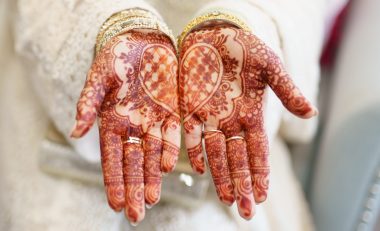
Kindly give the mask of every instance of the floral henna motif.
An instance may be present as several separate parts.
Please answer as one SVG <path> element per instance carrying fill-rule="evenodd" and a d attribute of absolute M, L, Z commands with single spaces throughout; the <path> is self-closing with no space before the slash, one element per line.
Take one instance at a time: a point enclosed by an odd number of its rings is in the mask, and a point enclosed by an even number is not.
<path fill-rule="evenodd" d="M 235 201 L 233 189 L 233 185 L 230 178 L 230 174 L 228 166 L 226 148 L 226 144 L 224 134 L 220 132 L 206 132 L 205 135 L 205 145 L 209 167 L 212 175 L 216 190 L 220 200 L 227 205 L 231 205 Z"/>
<path fill-rule="evenodd" d="M 245 140 L 240 139 L 235 139 L 227 141 L 227 151 L 228 163 L 230 172 L 230 176 L 232 180 L 234 187 L 235 197 L 237 202 L 240 215 L 245 218 L 249 219 L 253 216 L 254 212 L 254 202 L 251 177 L 248 164 L 248 159 Z"/>
<path fill-rule="evenodd" d="M 180 123 L 177 81 L 177 74 L 178 64 L 174 48 L 169 38 L 157 31 L 144 29 L 145 30 L 133 30 L 111 39 L 98 54 L 89 72 L 85 85 L 78 103 L 77 122 L 72 133 L 72 137 L 81 137 L 88 131 L 98 116 L 99 122 L 103 175 L 109 204 L 114 210 L 119 211 L 123 208 L 128 219 L 135 223 L 139 222 L 144 218 L 145 210 L 145 203 L 152 205 L 158 202 L 160 196 L 162 171 L 171 171 L 174 167 L 178 158 L 180 141 Z M 130 137 L 136 137 L 143 140 L 143 145 L 127 141 Z"/>
<path fill-rule="evenodd" d="M 205 169 L 204 158 L 202 149 L 202 145 L 200 142 L 198 145 L 192 148 L 190 148 L 187 150 L 191 165 L 194 171 L 199 173 L 202 174 L 204 173 Z"/>
<path fill-rule="evenodd" d="M 269 185 L 269 173 L 270 173 L 268 156 L 269 154 L 268 140 L 265 132 L 263 127 L 249 128 L 246 133 L 245 138 L 247 142 L 247 152 L 252 154 L 249 157 L 250 168 L 254 192 L 254 196 L 256 203 L 260 203 L 264 201 L 267 197 L 267 193 Z"/>
<path fill-rule="evenodd" d="M 102 155 L 102 164 L 104 180 L 109 206 L 118 212 L 123 209 L 125 202 L 124 180 L 123 175 L 123 155 L 122 142 L 120 137 L 110 132 L 104 132 L 104 130 L 100 130 L 100 144 Z"/>
<path fill-rule="evenodd" d="M 206 152 L 210 168 L 219 197 L 222 201 L 231 203 L 236 199 L 238 208 L 241 216 L 248 219 L 254 214 L 254 200 L 258 203 L 266 200 L 269 182 L 268 143 L 264 128 L 263 111 L 264 97 L 268 84 L 289 111 L 302 118 L 309 118 L 316 115 L 317 111 L 296 87 L 282 65 L 279 59 L 269 47 L 253 34 L 231 26 L 216 26 L 202 28 L 191 32 L 183 41 L 180 55 L 179 90 L 181 111 L 183 115 L 186 145 L 191 163 L 195 170 L 202 169 L 202 158 L 201 135 L 203 125 L 205 133 Z M 226 182 L 229 186 L 222 189 L 221 185 Z M 237 135 L 244 139 L 235 139 Z"/>
<path fill-rule="evenodd" d="M 161 191 L 161 167 L 160 169 L 162 146 L 162 140 L 159 138 L 149 134 L 144 136 L 143 148 L 145 152 L 144 159 L 144 165 L 145 173 L 144 177 L 145 185 L 144 192 L 145 190 L 145 202 L 149 205 L 153 205 L 157 203 L 160 197 Z"/>
<path fill-rule="evenodd" d="M 125 213 L 132 223 L 136 223 L 140 221 L 144 218 L 145 214 L 144 199 L 144 154 L 141 145 L 132 143 L 125 143 L 124 146 L 124 165 L 123 169 L 124 173 L 125 189 L 125 203 L 126 201 L 125 209 Z"/>

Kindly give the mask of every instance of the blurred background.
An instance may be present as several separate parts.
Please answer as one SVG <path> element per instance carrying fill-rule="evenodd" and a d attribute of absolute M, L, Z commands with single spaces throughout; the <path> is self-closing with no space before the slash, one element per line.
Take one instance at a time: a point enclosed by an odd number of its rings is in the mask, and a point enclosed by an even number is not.
<path fill-rule="evenodd" d="M 355 230 L 380 231 L 380 1 L 370 0 L 360 0 L 345 1 L 332 1 L 324 14 L 324 26 L 323 45 L 320 53 L 319 114 L 318 128 L 313 139 L 307 142 L 295 142 L 286 139 L 286 146 L 289 150 L 292 171 L 302 189 L 312 221 L 315 230 L 328 231 L 346 231 Z M 55 127 L 39 102 L 39 96 L 45 92 L 34 93 L 30 89 L 40 89 L 35 83 L 30 83 L 20 76 L 27 76 L 28 72 L 20 64 L 19 57 L 15 55 L 14 30 L 11 23 L 15 10 L 9 2 L 2 0 L 0 4 L 0 106 L 1 110 L 0 125 L 0 230 L 26 230 L 19 227 L 38 227 L 29 230 L 55 230 L 51 224 L 63 227 L 70 227 L 74 230 L 88 230 L 79 226 L 66 226 L 71 222 L 77 222 L 68 218 L 80 210 L 93 210 L 91 216 L 81 218 L 84 222 L 95 224 L 91 230 L 113 230 L 115 227 L 101 225 L 105 223 L 117 226 L 114 222 L 113 213 L 107 207 L 102 189 L 102 179 L 99 163 L 81 158 Z M 186 164 L 186 156 L 185 161 L 180 163 L 175 173 L 164 180 L 163 204 L 171 202 L 186 207 L 202 204 L 203 198 L 208 196 L 209 177 L 194 175 Z M 37 200 L 49 205 L 50 216 L 41 216 Z M 78 211 L 73 204 L 63 209 L 59 201 L 77 201 Z M 79 192 L 83 192 L 82 196 L 75 198 L 78 194 L 64 193 L 66 187 L 72 187 Z M 201 217 L 192 216 L 192 223 L 200 222 Z M 206 206 L 202 214 L 206 216 L 212 211 Z M 46 199 L 50 190 L 54 191 L 54 198 Z M 93 203 L 100 197 L 103 204 L 98 206 Z M 286 225 L 271 230 L 289 230 Z M 25 202 L 27 197 L 36 202 Z M 20 186 L 14 182 L 26 181 Z M 159 208 L 155 208 L 152 212 L 159 213 Z M 29 153 L 38 153 L 37 158 Z M 38 171 L 37 177 L 30 174 Z M 148 217 L 153 223 L 155 218 Z M 103 217 L 97 221 L 94 217 Z M 65 1 L 69 5 L 73 1 Z M 115 219 L 120 221 L 122 217 Z"/>

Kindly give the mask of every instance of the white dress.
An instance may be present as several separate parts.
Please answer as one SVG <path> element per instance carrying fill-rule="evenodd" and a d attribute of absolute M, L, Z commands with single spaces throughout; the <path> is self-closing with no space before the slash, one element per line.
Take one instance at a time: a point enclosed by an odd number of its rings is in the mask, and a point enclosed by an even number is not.
<path fill-rule="evenodd" d="M 0 137 L 0 230 L 132 230 L 122 214 L 116 214 L 108 207 L 103 188 L 49 175 L 41 171 L 38 166 L 38 152 L 50 119 L 66 138 L 74 122 L 76 101 L 84 84 L 86 73 L 92 61 L 95 38 L 99 27 L 111 14 L 130 7 L 145 8 L 160 14 L 177 36 L 186 22 L 199 13 L 217 9 L 225 9 L 238 15 L 248 22 L 254 32 L 276 51 L 283 60 L 296 83 L 307 97 L 315 104 L 317 94 L 319 73 L 318 60 L 322 42 L 324 1 L 302 2 L 294 0 L 209 1 L 205 0 L 186 1 L 182 0 L 114 0 L 111 5 L 109 0 L 19 0 L 2 3 L 1 47 L 0 61 L 3 68 L 0 81 L 1 132 Z M 266 125 L 270 141 L 271 185 L 267 201 L 258 207 L 255 218 L 248 222 L 239 217 L 236 206 L 224 207 L 213 194 L 199 207 L 191 209 L 169 202 L 161 203 L 148 211 L 145 219 L 136 229 L 141 230 L 237 230 L 313 230 L 313 225 L 302 191 L 292 171 L 288 150 L 283 140 L 306 141 L 313 136 L 317 120 L 306 121 L 298 119 L 286 112 L 273 93 L 269 93 L 266 109 Z M 83 158 L 91 162 L 99 162 L 98 142 L 95 128 L 88 137 L 78 141 L 68 140 Z"/>

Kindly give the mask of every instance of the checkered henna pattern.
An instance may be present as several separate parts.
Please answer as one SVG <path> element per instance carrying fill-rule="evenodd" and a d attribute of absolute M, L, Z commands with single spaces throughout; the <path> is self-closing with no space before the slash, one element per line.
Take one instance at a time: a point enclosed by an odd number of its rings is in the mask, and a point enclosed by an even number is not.
<path fill-rule="evenodd" d="M 162 172 L 168 172 L 172 171 L 178 159 L 180 140 L 180 121 L 177 76 L 178 63 L 174 48 L 169 38 L 158 31 L 145 29 L 143 30 L 132 30 L 122 35 L 112 38 L 97 55 L 89 72 L 77 106 L 77 122 L 72 133 L 72 137 L 81 137 L 87 132 L 94 122 L 98 115 L 102 165 L 105 187 L 109 204 L 115 211 L 120 211 L 124 208 L 125 216 L 135 225 L 145 217 L 145 205 L 155 205 L 160 199 Z M 142 140 L 142 142 L 129 142 L 130 138 L 137 140 Z"/>
<path fill-rule="evenodd" d="M 249 219 L 254 215 L 256 203 L 263 202 L 267 196 L 269 183 L 268 142 L 264 127 L 263 111 L 266 93 L 268 84 L 289 111 L 302 118 L 309 118 L 317 114 L 317 110 L 301 93 L 287 73 L 276 54 L 256 36 L 251 33 L 232 26 L 208 26 L 191 32 L 186 36 L 181 45 L 179 79 L 180 106 L 183 117 L 185 132 L 185 141 L 191 165 L 196 172 L 202 173 L 206 170 L 202 150 L 202 128 L 204 132 L 205 146 L 208 163 L 218 196 L 223 203 L 231 205 L 235 200 L 240 214 L 244 219 Z"/>

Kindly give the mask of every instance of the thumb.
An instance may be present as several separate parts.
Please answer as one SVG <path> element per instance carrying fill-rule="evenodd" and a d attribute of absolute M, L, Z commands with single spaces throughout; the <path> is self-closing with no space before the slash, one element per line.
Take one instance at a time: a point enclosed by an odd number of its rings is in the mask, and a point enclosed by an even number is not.
<path fill-rule="evenodd" d="M 289 75 L 285 70 L 279 58 L 270 49 L 267 56 L 271 57 L 266 61 L 268 62 L 265 70 L 266 76 L 266 81 L 285 107 L 292 113 L 297 116 L 305 119 L 310 118 L 317 115 L 318 111 L 316 107 L 308 100 L 306 98 L 295 84 Z"/>
<path fill-rule="evenodd" d="M 105 92 L 102 80 L 102 77 L 100 73 L 93 70 L 97 69 L 93 67 L 96 65 L 95 63 L 88 73 L 86 81 L 77 104 L 76 122 L 73 128 L 71 133 L 71 137 L 79 138 L 86 134 L 92 126 L 96 119 L 97 113 L 104 98 Z"/>

